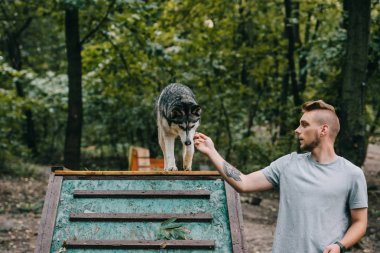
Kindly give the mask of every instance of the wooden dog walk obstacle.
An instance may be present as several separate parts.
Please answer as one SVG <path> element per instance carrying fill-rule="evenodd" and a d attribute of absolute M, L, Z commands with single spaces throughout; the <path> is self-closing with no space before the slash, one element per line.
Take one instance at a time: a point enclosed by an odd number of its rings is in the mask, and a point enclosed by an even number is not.
<path fill-rule="evenodd" d="M 117 252 L 192 252 L 196 253 L 227 252 L 246 252 L 243 236 L 243 225 L 239 196 L 234 189 L 222 180 L 218 172 L 212 171 L 169 172 L 161 171 L 80 171 L 56 170 L 51 173 L 44 205 L 35 253 L 62 252 L 100 252 L 104 253 Z M 157 232 L 160 228 L 161 222 L 173 217 L 188 230 L 190 239 L 182 240 L 163 240 L 157 239 Z"/>

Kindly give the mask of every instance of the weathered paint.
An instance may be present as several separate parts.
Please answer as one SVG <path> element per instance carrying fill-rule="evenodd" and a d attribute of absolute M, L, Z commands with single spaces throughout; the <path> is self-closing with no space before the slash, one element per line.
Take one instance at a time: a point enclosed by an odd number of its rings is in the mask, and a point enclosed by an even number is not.
<path fill-rule="evenodd" d="M 69 221 L 70 213 L 193 213 L 211 213 L 213 218 L 212 222 L 180 222 L 187 228 L 191 230 L 190 237 L 195 240 L 215 240 L 215 250 L 141 250 L 135 249 L 131 250 L 119 249 L 106 250 L 102 249 L 69 249 L 65 252 L 100 252 L 104 253 L 119 252 L 131 253 L 136 252 L 195 252 L 199 253 L 218 252 L 222 253 L 232 252 L 232 246 L 224 183 L 221 179 L 215 180 L 63 180 L 51 250 L 55 253 L 61 248 L 64 240 L 154 240 L 161 222 L 131 222 L 77 221 L 73 222 Z M 145 198 L 73 198 L 74 190 L 198 190 L 200 189 L 211 191 L 210 199 L 195 198 L 189 199 Z"/>

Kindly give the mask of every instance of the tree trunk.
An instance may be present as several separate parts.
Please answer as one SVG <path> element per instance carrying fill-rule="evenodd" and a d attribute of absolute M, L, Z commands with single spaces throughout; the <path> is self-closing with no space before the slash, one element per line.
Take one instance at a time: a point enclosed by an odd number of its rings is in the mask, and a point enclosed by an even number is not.
<path fill-rule="evenodd" d="M 294 104 L 296 106 L 302 105 L 302 101 L 300 97 L 296 71 L 294 56 L 297 38 L 299 38 L 299 34 L 295 35 L 294 32 L 299 31 L 298 27 L 290 22 L 293 16 L 292 11 L 292 4 L 291 0 L 284 0 L 285 8 L 285 32 L 288 39 L 288 50 L 287 54 L 288 64 L 288 70 L 292 89 Z"/>
<path fill-rule="evenodd" d="M 286 56 L 288 64 L 287 70 L 285 72 L 282 78 L 281 95 L 279 99 L 279 111 L 280 115 L 279 120 L 279 125 L 280 129 L 279 132 L 279 136 L 284 136 L 289 133 L 293 126 L 293 122 L 289 123 L 289 119 L 287 113 L 288 109 L 288 105 L 287 101 L 291 91 L 293 98 L 293 102 L 295 106 L 299 106 L 301 103 L 301 99 L 299 95 L 299 91 L 297 78 L 296 67 L 294 56 L 297 40 L 300 44 L 299 29 L 298 25 L 293 25 L 291 22 L 292 16 L 293 18 L 292 4 L 291 0 L 284 0 L 285 13 L 284 24 L 284 29 L 285 35 L 288 41 L 288 44 Z M 296 9 L 300 9 L 298 5 L 296 5 Z M 291 85 L 289 88 L 289 84 Z"/>
<path fill-rule="evenodd" d="M 348 11 L 347 22 L 347 32 L 346 53 L 343 71 L 343 80 L 340 93 L 341 94 L 340 105 L 341 131 L 338 142 L 338 151 L 345 157 L 355 164 L 361 166 L 365 160 L 367 138 L 365 131 L 364 98 L 364 90 L 367 66 L 368 58 L 369 28 L 370 24 L 370 0 L 346 0 L 344 9 Z"/>
<path fill-rule="evenodd" d="M 80 159 L 81 151 L 80 153 L 83 115 L 82 108 L 82 82 L 81 78 L 82 74 L 81 47 L 79 33 L 79 15 L 77 9 L 68 7 L 65 12 L 65 25 L 66 45 L 68 65 L 68 80 L 69 84 L 68 105 L 68 115 L 66 133 L 64 153 L 64 164 L 67 168 L 74 169 L 80 169 Z"/>

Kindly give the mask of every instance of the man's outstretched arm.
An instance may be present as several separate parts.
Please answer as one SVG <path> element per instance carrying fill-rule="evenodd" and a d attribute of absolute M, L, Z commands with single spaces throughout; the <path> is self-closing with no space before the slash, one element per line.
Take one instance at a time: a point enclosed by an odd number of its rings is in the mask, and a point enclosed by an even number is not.
<path fill-rule="evenodd" d="M 196 133 L 194 137 L 194 143 L 196 148 L 202 153 L 208 156 L 214 165 L 226 181 L 232 186 L 239 192 L 249 192 L 260 191 L 270 189 L 274 186 L 269 182 L 265 176 L 262 171 L 258 171 L 245 175 L 238 170 L 233 166 L 223 159 L 221 155 L 217 152 L 211 139 L 205 135 L 201 133 Z"/>

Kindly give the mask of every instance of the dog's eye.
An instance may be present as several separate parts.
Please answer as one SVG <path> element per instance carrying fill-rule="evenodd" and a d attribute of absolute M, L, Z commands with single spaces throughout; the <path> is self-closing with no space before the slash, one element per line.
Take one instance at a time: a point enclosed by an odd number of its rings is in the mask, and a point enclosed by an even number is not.
<path fill-rule="evenodd" d="M 200 106 L 197 105 L 193 107 L 192 110 L 192 114 L 193 114 L 199 117 L 201 113 L 201 109 Z"/>
<path fill-rule="evenodd" d="M 189 118 L 189 122 L 194 124 L 198 122 L 200 119 L 200 117 L 195 117 L 193 116 Z"/>
<path fill-rule="evenodd" d="M 171 118 L 178 118 L 182 116 L 182 112 L 178 110 L 173 110 L 171 113 Z"/>

